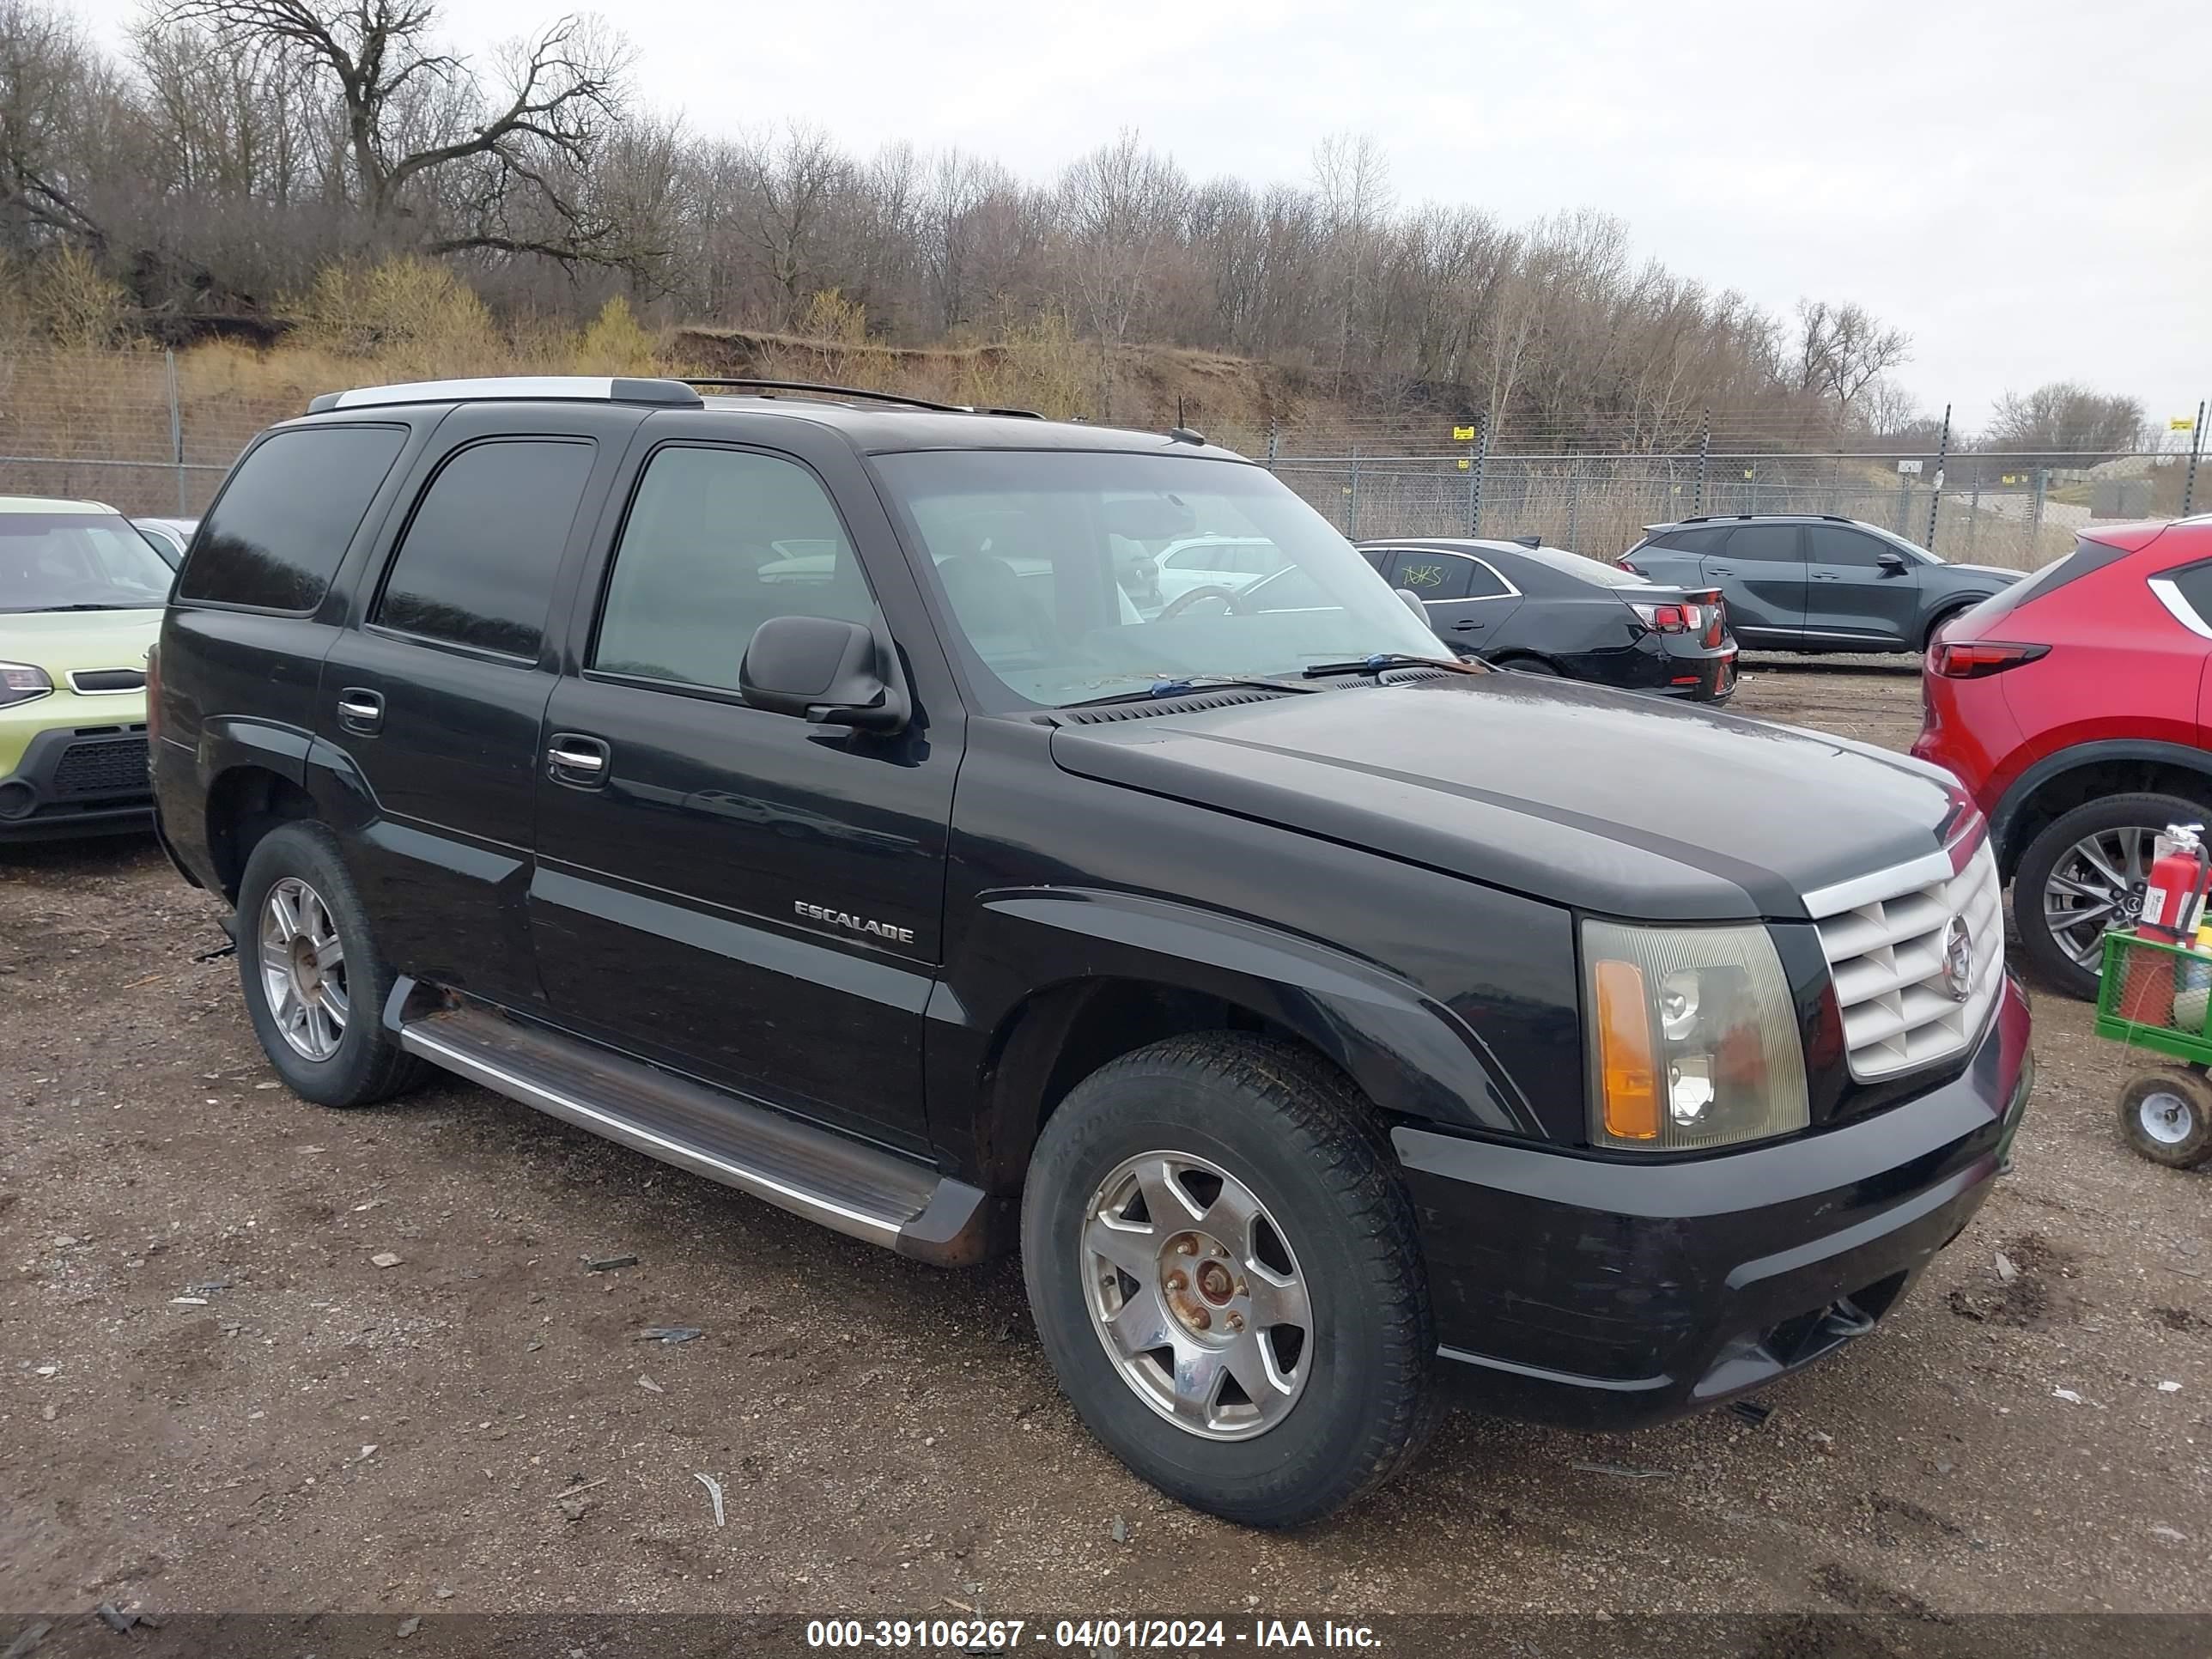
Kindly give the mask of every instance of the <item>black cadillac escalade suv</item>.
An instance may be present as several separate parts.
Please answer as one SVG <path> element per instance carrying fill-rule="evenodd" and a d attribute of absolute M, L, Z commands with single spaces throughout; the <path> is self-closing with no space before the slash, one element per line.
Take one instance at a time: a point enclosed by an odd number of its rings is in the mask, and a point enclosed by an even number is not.
<path fill-rule="evenodd" d="M 1019 1246 L 1041 1341 L 1085 1420 L 1132 1468 L 1185 1502 L 1261 1526 L 1319 1517 L 1376 1484 L 1415 1452 L 1448 1382 L 1488 1407 L 1577 1425 L 1629 1425 L 1735 1396 L 1869 1331 L 1978 1208 L 2029 1093 L 2027 1006 L 2003 965 L 1996 878 L 1978 817 L 1942 774 L 1838 740 L 1454 661 L 1359 555 L 1267 471 L 1200 441 L 830 394 L 713 396 L 671 380 L 439 382 L 328 395 L 246 451 L 195 538 L 161 635 L 151 716 L 161 830 L 185 877 L 233 903 L 245 1004 L 274 1067 L 299 1095 L 335 1107 L 388 1097 L 434 1066 L 849 1234 L 950 1266 Z M 1298 579 L 1139 613 L 1126 574 L 1171 541 L 1264 538 Z"/>

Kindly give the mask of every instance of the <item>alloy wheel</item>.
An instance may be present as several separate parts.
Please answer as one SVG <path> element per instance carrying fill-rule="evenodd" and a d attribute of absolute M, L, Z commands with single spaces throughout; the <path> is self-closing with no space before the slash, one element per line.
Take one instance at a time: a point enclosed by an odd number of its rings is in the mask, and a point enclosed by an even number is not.
<path fill-rule="evenodd" d="M 2137 917 L 2148 881 L 2156 829 L 2137 825 L 2097 831 L 2079 840 L 2059 858 L 2045 884 L 2041 902 L 2045 927 L 2061 951 L 2075 963 L 2095 973 L 2100 963 L 2103 935 L 2108 929 L 2131 925 Z"/>
<path fill-rule="evenodd" d="M 285 877 L 271 885 L 262 904 L 258 936 L 258 963 L 268 1011 L 288 1046 L 305 1059 L 317 1062 L 331 1060 L 341 1045 L 349 1016 L 344 952 L 331 909 L 319 894 L 300 878 Z"/>
<path fill-rule="evenodd" d="M 1158 1150 L 1124 1160 L 1099 1184 L 1085 1210 L 1079 1243 L 1088 1308 L 1093 1327 L 1123 1379 L 1148 1407 L 1188 1432 L 1210 1439 L 1247 1439 L 1278 1425 L 1297 1401 L 1312 1368 L 1314 1316 L 1303 1275 L 1287 1237 L 1250 1188 L 1222 1168 L 1191 1154 Z"/>

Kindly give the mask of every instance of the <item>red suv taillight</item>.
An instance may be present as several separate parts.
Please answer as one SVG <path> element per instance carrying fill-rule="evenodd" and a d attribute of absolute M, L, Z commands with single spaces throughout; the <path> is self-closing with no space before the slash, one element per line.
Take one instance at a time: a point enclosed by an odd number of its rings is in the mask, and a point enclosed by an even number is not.
<path fill-rule="evenodd" d="M 2045 657 L 2051 648 L 2048 645 L 1992 642 L 1952 643 L 1939 641 L 1929 653 L 1929 665 L 1936 675 L 1955 679 L 1973 679 L 1992 675 Z"/>

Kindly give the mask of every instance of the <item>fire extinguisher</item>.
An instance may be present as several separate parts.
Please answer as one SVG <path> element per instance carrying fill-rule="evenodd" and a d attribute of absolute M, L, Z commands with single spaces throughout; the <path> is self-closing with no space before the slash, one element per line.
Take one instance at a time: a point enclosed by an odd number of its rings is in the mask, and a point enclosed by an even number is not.
<path fill-rule="evenodd" d="M 2154 844 L 2154 857 L 2132 933 L 2137 938 L 2188 948 L 2195 944 L 2212 882 L 2212 859 L 2202 842 L 2203 824 L 2170 825 Z M 2176 959 L 2163 952 L 2144 951 L 2135 959 L 2124 983 L 2120 1012 L 2124 1018 L 2163 1026 L 2175 1024 Z M 2192 972 L 2187 989 L 2195 990 L 2200 975 Z M 2203 1018 L 2185 1023 L 2201 1030 Z M 2183 964 L 2192 971 L 2198 964 Z"/>

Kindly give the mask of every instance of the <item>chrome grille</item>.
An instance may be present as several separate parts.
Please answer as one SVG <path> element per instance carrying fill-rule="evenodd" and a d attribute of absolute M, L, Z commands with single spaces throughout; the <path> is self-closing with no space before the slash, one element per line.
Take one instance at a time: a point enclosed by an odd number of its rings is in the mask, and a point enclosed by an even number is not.
<path fill-rule="evenodd" d="M 1941 854 L 1808 896 L 1841 1010 L 1850 1070 L 1861 1080 L 1874 1080 L 1916 1069 L 1957 1054 L 1978 1034 L 2000 990 L 2003 968 L 2003 934 L 1999 882 L 1991 847 L 1985 838 L 1964 866 L 1954 874 L 1949 854 Z M 1954 918 L 1962 920 L 1972 947 L 1964 999 L 1954 994 L 1947 958 Z"/>

